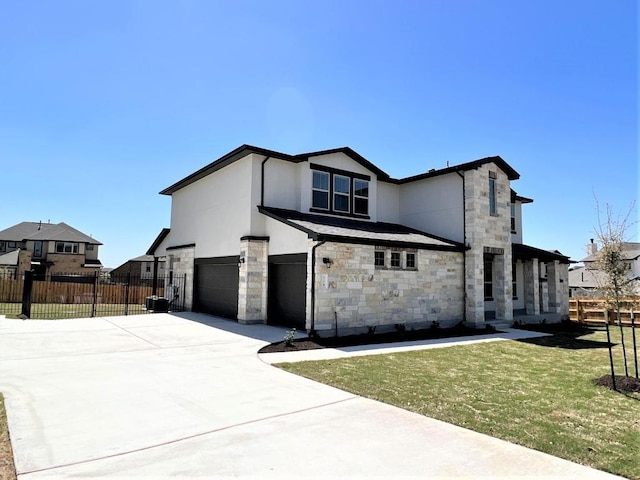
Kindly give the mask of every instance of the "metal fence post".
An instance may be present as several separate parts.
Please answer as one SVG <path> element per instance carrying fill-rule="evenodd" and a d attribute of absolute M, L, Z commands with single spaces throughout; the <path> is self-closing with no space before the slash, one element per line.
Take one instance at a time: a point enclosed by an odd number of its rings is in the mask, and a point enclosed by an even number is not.
<path fill-rule="evenodd" d="M 24 279 L 22 301 L 22 307 L 21 314 L 27 318 L 31 318 L 31 306 L 33 283 L 33 271 L 24 271 Z"/>
<path fill-rule="evenodd" d="M 125 308 L 124 314 L 128 316 L 129 299 L 130 289 L 131 273 L 129 270 L 127 273 L 126 279 L 125 300 L 125 305 L 124 310 Z"/>
<path fill-rule="evenodd" d="M 92 318 L 96 316 L 97 310 L 98 285 L 99 273 L 97 270 L 95 273 L 94 271 L 94 283 L 93 296 L 93 300 L 91 316 Z"/>

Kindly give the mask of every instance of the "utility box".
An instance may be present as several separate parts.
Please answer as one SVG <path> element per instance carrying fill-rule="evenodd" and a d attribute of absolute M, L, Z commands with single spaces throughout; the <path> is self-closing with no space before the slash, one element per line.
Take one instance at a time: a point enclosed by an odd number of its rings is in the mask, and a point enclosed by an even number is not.
<path fill-rule="evenodd" d="M 150 296 L 146 298 L 146 307 L 147 311 L 151 311 L 155 313 L 163 313 L 168 312 L 169 300 L 163 297 L 158 297 Z"/>

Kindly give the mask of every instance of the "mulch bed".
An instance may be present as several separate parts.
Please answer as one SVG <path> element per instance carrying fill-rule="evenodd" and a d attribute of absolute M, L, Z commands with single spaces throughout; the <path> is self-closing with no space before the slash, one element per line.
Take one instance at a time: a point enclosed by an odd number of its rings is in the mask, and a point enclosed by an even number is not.
<path fill-rule="evenodd" d="M 618 391 L 627 392 L 635 392 L 640 393 L 640 379 L 633 377 L 619 376 L 617 375 L 615 376 L 616 388 Z M 598 386 L 603 386 L 608 388 L 613 389 L 612 375 L 606 375 L 595 380 L 594 379 L 594 384 Z"/>
<path fill-rule="evenodd" d="M 300 351 L 327 348 L 338 348 L 352 346 L 356 346 L 434 339 L 488 334 L 497 332 L 491 325 L 484 329 L 474 329 L 460 324 L 451 328 L 434 328 L 373 334 L 364 334 L 335 337 L 320 337 L 296 339 L 292 345 L 287 345 L 284 341 L 270 344 L 260 349 L 258 353 L 271 353 Z"/>

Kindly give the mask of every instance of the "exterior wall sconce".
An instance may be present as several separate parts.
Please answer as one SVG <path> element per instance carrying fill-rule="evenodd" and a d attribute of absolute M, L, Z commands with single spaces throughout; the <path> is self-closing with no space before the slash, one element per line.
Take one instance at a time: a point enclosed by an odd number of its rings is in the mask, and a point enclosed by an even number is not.
<path fill-rule="evenodd" d="M 238 267 L 240 267 L 244 262 L 245 264 L 245 257 L 240 257 L 238 263 Z"/>
<path fill-rule="evenodd" d="M 323 262 L 325 266 L 325 267 L 330 268 L 333 262 L 330 258 L 326 257 L 323 258 Z"/>

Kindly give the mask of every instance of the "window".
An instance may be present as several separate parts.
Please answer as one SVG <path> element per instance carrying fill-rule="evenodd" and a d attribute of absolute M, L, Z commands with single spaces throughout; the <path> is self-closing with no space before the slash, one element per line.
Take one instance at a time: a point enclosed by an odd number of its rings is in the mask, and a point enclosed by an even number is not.
<path fill-rule="evenodd" d="M 4 252 L 6 249 L 6 245 L 5 241 L 0 241 L 0 252 Z"/>
<path fill-rule="evenodd" d="M 93 251 L 94 247 L 92 244 L 86 244 L 86 250 L 89 251 Z"/>
<path fill-rule="evenodd" d="M 489 177 L 489 210 L 491 215 L 497 215 L 496 194 L 496 181 L 495 177 Z M 494 172 L 489 172 L 492 173 Z"/>
<path fill-rule="evenodd" d="M 493 256 L 485 256 L 484 261 L 484 296 L 485 301 L 489 301 L 493 300 Z"/>
<path fill-rule="evenodd" d="M 511 231 L 512 233 L 516 233 L 516 210 L 515 203 L 511 203 L 510 210 L 511 208 Z"/>
<path fill-rule="evenodd" d="M 377 267 L 384 267 L 385 265 L 385 251 L 375 251 L 374 256 L 374 265 Z"/>
<path fill-rule="evenodd" d="M 407 253 L 406 256 L 406 268 L 416 268 L 416 254 L 414 253 Z"/>
<path fill-rule="evenodd" d="M 370 177 L 365 175 L 331 168 L 321 165 L 311 164 L 312 174 L 312 188 L 311 211 L 318 211 L 322 213 L 329 212 L 337 215 L 363 217 L 367 218 L 369 202 L 369 187 Z"/>
<path fill-rule="evenodd" d="M 369 181 L 358 179 L 354 179 L 354 213 L 364 215 L 368 215 Z"/>
<path fill-rule="evenodd" d="M 145 270 L 147 273 L 151 272 L 151 265 L 150 263 L 146 263 Z"/>
<path fill-rule="evenodd" d="M 42 241 L 35 241 L 34 244 L 34 257 L 41 257 L 42 255 L 42 245 L 43 247 Z"/>
<path fill-rule="evenodd" d="M 13 248 L 16 248 L 16 242 L 12 241 L 8 242 L 8 247 L 9 249 Z"/>
<path fill-rule="evenodd" d="M 390 263 L 392 268 L 400 268 L 401 266 L 401 253 L 399 252 L 391 252 L 391 263 Z"/>
<path fill-rule="evenodd" d="M 56 242 L 56 253 L 68 253 L 77 254 L 79 251 L 79 245 L 78 243 L 68 242 Z"/>
<path fill-rule="evenodd" d="M 313 178 L 312 201 L 312 207 L 325 210 L 329 210 L 329 173 L 323 172 L 313 171 Z"/>
<path fill-rule="evenodd" d="M 513 262 L 512 267 L 512 298 L 517 301 L 517 277 L 516 266 L 516 262 Z"/>
<path fill-rule="evenodd" d="M 335 211 L 344 212 L 350 212 L 350 178 L 338 175 L 334 175 L 334 188 L 333 207 Z"/>

